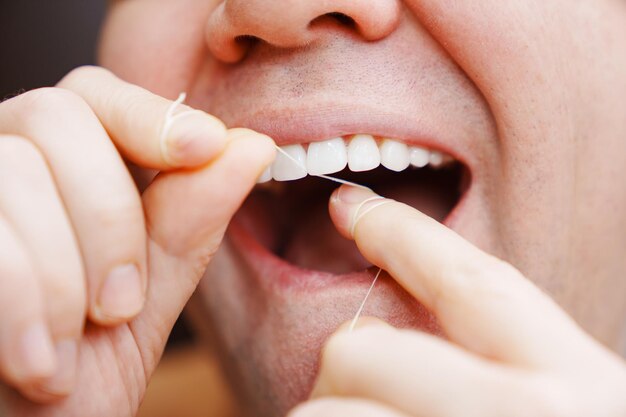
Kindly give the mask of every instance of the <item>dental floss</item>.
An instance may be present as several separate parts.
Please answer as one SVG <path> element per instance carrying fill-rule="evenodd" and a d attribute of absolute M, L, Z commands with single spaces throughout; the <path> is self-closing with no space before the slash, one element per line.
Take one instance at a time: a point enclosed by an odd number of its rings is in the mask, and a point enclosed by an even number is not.
<path fill-rule="evenodd" d="M 358 222 L 367 214 L 374 209 L 380 206 L 380 205 L 388 203 L 389 201 L 383 197 L 379 196 L 375 196 L 367 199 L 361 202 L 357 208 L 354 213 L 349 232 L 350 232 L 350 236 L 354 237 L 355 229 Z M 363 207 L 368 203 L 377 200 L 385 200 L 378 203 L 369 208 L 363 213 L 359 214 Z"/>
<path fill-rule="evenodd" d="M 350 235 L 354 236 L 355 227 L 362 218 L 369 213 L 379 207 L 385 204 L 393 202 L 381 196 L 374 196 L 362 201 L 357 208 L 354 213 L 350 228 Z M 382 272 L 382 268 L 379 268 L 377 273 L 370 286 L 360 306 L 351 323 L 348 331 L 351 333 L 354 329 L 374 288 L 379 277 Z M 339 183 L 352 186 L 370 191 L 372 191 L 369 187 L 332 177 L 324 175 L 312 175 L 314 176 Z M 275 144 L 277 150 L 297 165 L 306 170 L 301 163 Z M 381 200 L 380 202 L 369 207 L 364 212 L 360 213 L 363 207 L 368 203 L 377 200 Z"/>
<path fill-rule="evenodd" d="M 166 113 L 165 120 L 161 131 L 160 140 L 160 146 L 162 158 L 170 165 L 174 165 L 170 160 L 166 141 L 171 129 L 175 122 L 182 118 L 195 113 L 205 114 L 202 111 L 193 109 L 174 115 L 174 113 L 177 107 L 184 103 L 187 96 L 185 92 L 183 92 L 179 95 L 178 99 L 171 104 Z"/>
<path fill-rule="evenodd" d="M 366 304 L 367 301 L 379 277 L 382 272 L 382 268 L 379 268 L 377 273 L 370 286 L 358 310 L 349 327 L 348 333 L 353 332 Z"/>
<path fill-rule="evenodd" d="M 167 135 L 168 135 L 175 121 L 194 113 L 204 113 L 199 110 L 192 109 L 174 116 L 174 112 L 178 106 L 182 105 L 185 101 L 187 96 L 186 92 L 181 92 L 177 100 L 173 102 L 166 113 L 165 120 L 161 133 L 160 142 L 162 156 L 167 162 L 168 156 L 166 144 Z M 324 175 L 312 175 L 314 176 L 335 182 L 340 184 L 353 186 L 355 187 L 372 191 L 370 188 L 348 181 Z M 306 171 L 307 168 L 277 145 L 274 145 L 277 151 L 289 159 L 297 165 Z"/>
<path fill-rule="evenodd" d="M 160 140 L 161 153 L 165 161 L 169 163 L 166 140 L 169 133 L 175 121 L 181 118 L 197 112 L 203 114 L 200 110 L 193 109 L 176 115 L 173 114 L 177 107 L 184 103 L 187 96 L 185 92 L 182 92 L 177 99 L 171 105 L 166 113 L 165 120 L 161 133 Z M 380 196 L 376 196 L 367 199 L 359 204 L 355 212 L 350 231 L 351 236 L 354 236 L 354 230 L 358 221 L 371 211 L 383 205 L 392 202 Z M 380 275 L 383 268 L 379 268 L 358 310 L 349 327 L 349 332 L 353 331 L 359 319 Z M 341 184 L 372 191 L 369 187 L 358 184 L 345 180 L 325 175 L 313 175 L 314 176 Z M 306 171 L 306 168 L 298 161 L 277 145 L 274 145 L 277 151 Z M 370 207 L 364 212 L 359 214 L 364 205 L 374 200 L 385 200 Z"/>
<path fill-rule="evenodd" d="M 313 174 L 309 174 L 309 175 L 321 178 L 335 182 L 340 184 L 352 186 L 370 191 L 372 191 L 370 188 L 365 186 L 341 179 L 325 175 L 318 174 L 318 175 Z M 277 151 L 289 159 L 293 162 L 298 166 L 306 171 L 306 167 L 305 167 L 298 161 L 277 145 L 274 145 Z"/>
<path fill-rule="evenodd" d="M 354 237 L 355 228 L 359 221 L 366 215 L 375 209 L 383 205 L 391 202 L 392 201 L 380 196 L 374 196 L 362 201 L 357 208 L 354 213 L 350 228 L 350 235 Z M 360 317 L 368 299 L 379 277 L 382 272 L 382 268 L 379 268 L 377 273 L 371 285 L 366 294 L 366 295 L 350 325 L 349 332 L 353 331 Z M 362 209 L 368 202 L 380 200 L 380 202 L 371 206 L 368 209 L 361 213 Z"/>

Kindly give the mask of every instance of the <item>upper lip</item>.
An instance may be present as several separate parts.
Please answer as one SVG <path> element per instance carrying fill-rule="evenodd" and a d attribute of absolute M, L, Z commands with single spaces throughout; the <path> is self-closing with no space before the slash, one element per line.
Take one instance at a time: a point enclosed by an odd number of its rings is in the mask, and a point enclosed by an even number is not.
<path fill-rule="evenodd" d="M 435 123 L 423 123 L 408 115 L 356 103 L 335 103 L 319 104 L 315 106 L 307 105 L 282 107 L 276 106 L 242 108 L 236 116 L 226 121 L 229 126 L 242 126 L 268 135 L 280 146 L 301 143 L 310 143 L 353 134 L 367 134 L 397 140 L 412 146 L 419 146 L 438 151 L 444 152 L 465 165 L 473 172 L 474 159 L 468 149 L 468 138 L 459 135 L 449 126 L 442 126 Z"/>
<path fill-rule="evenodd" d="M 228 112 L 228 117 L 222 118 L 229 127 L 239 126 L 251 129 L 270 136 L 279 146 L 301 143 L 310 143 L 348 135 L 361 133 L 398 140 L 410 145 L 423 147 L 444 152 L 465 166 L 470 174 L 470 183 L 457 204 L 443 223 L 453 228 L 476 180 L 482 158 L 477 149 L 481 149 L 480 143 L 476 146 L 475 138 L 470 136 L 472 131 L 464 126 L 462 120 L 457 123 L 446 123 L 435 113 L 420 115 L 423 117 L 413 117 L 409 114 L 390 111 L 383 108 L 373 108 L 368 104 L 361 104 L 353 98 L 347 102 L 310 100 L 301 98 L 291 101 L 289 105 L 281 106 L 260 102 L 248 102 L 235 113 Z"/>

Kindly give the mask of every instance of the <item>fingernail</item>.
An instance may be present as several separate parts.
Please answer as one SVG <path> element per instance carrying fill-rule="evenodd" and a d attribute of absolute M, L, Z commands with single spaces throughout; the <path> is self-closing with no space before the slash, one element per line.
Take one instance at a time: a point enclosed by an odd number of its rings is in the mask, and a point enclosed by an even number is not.
<path fill-rule="evenodd" d="M 20 379 L 37 379 L 47 377 L 53 373 L 57 364 L 50 334 L 47 326 L 43 323 L 39 322 L 33 324 L 24 331 L 21 336 L 17 348 L 15 365 L 17 369 L 14 370 L 19 376 Z"/>
<path fill-rule="evenodd" d="M 374 192 L 368 189 L 357 187 L 344 185 L 337 191 L 333 197 L 336 202 L 350 205 L 359 204 L 368 199 L 377 196 Z"/>
<path fill-rule="evenodd" d="M 344 185 L 337 190 L 333 195 L 331 199 L 331 216 L 335 224 L 343 233 L 352 238 L 355 236 L 355 229 L 357 224 L 362 217 L 378 206 L 384 201 L 388 201 L 371 190 L 364 188 Z"/>
<path fill-rule="evenodd" d="M 140 272 L 135 264 L 127 264 L 113 269 L 105 280 L 100 293 L 97 306 L 97 314 L 103 319 L 126 319 L 134 317 L 140 312 L 143 307 L 144 301 L 144 291 Z"/>
<path fill-rule="evenodd" d="M 76 377 L 78 354 L 78 341 L 71 339 L 63 340 L 56 343 L 55 348 L 57 363 L 57 370 L 55 375 L 43 382 L 39 388 L 45 392 L 57 396 L 64 396 L 69 394 L 73 391 Z"/>
<path fill-rule="evenodd" d="M 175 122 L 166 139 L 167 154 L 167 158 L 175 165 L 193 166 L 207 162 L 209 160 L 223 149 L 226 143 L 227 133 L 226 127 L 218 120 L 208 115 L 194 111 L 185 114 L 185 116 L 179 115 L 180 119 Z"/>

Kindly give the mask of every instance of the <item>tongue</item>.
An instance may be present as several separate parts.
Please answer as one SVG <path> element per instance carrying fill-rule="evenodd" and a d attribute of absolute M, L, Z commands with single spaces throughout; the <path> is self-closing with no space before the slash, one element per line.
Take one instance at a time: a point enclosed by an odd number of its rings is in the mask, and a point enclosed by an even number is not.
<path fill-rule="evenodd" d="M 371 265 L 362 256 L 354 243 L 342 237 L 337 231 L 331 221 L 328 213 L 326 201 L 325 203 L 314 206 L 302 219 L 294 231 L 283 255 L 286 260 L 291 263 L 307 269 L 342 274 L 362 270 Z"/>
<path fill-rule="evenodd" d="M 301 216 L 299 223 L 293 232 L 283 255 L 286 260 L 293 264 L 309 269 L 340 274 L 362 270 L 372 265 L 360 253 L 354 243 L 342 237 L 336 230 L 330 219 L 327 209 L 327 199 L 320 203 L 312 206 L 306 215 Z M 442 199 L 438 188 L 430 184 L 423 184 L 418 188 L 409 184 L 377 186 L 376 191 L 385 196 L 408 204 L 440 221 L 444 218 L 450 209 L 449 203 Z"/>

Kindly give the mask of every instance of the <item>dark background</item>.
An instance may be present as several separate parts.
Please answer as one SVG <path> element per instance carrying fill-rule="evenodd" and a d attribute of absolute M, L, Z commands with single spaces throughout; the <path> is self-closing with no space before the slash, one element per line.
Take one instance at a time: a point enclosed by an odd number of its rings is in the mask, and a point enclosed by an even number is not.
<path fill-rule="evenodd" d="M 55 85 L 64 75 L 77 66 L 95 63 L 95 50 L 106 4 L 106 0 L 0 0 L 0 102 L 24 91 L 40 87 Z M 181 318 L 175 327 L 170 340 L 170 346 L 188 342 L 192 338 L 187 326 Z"/>
<path fill-rule="evenodd" d="M 106 0 L 0 0 L 0 100 L 21 91 L 43 86 L 54 85 L 65 74 L 73 68 L 83 64 L 94 63 L 94 52 L 105 6 Z"/>

